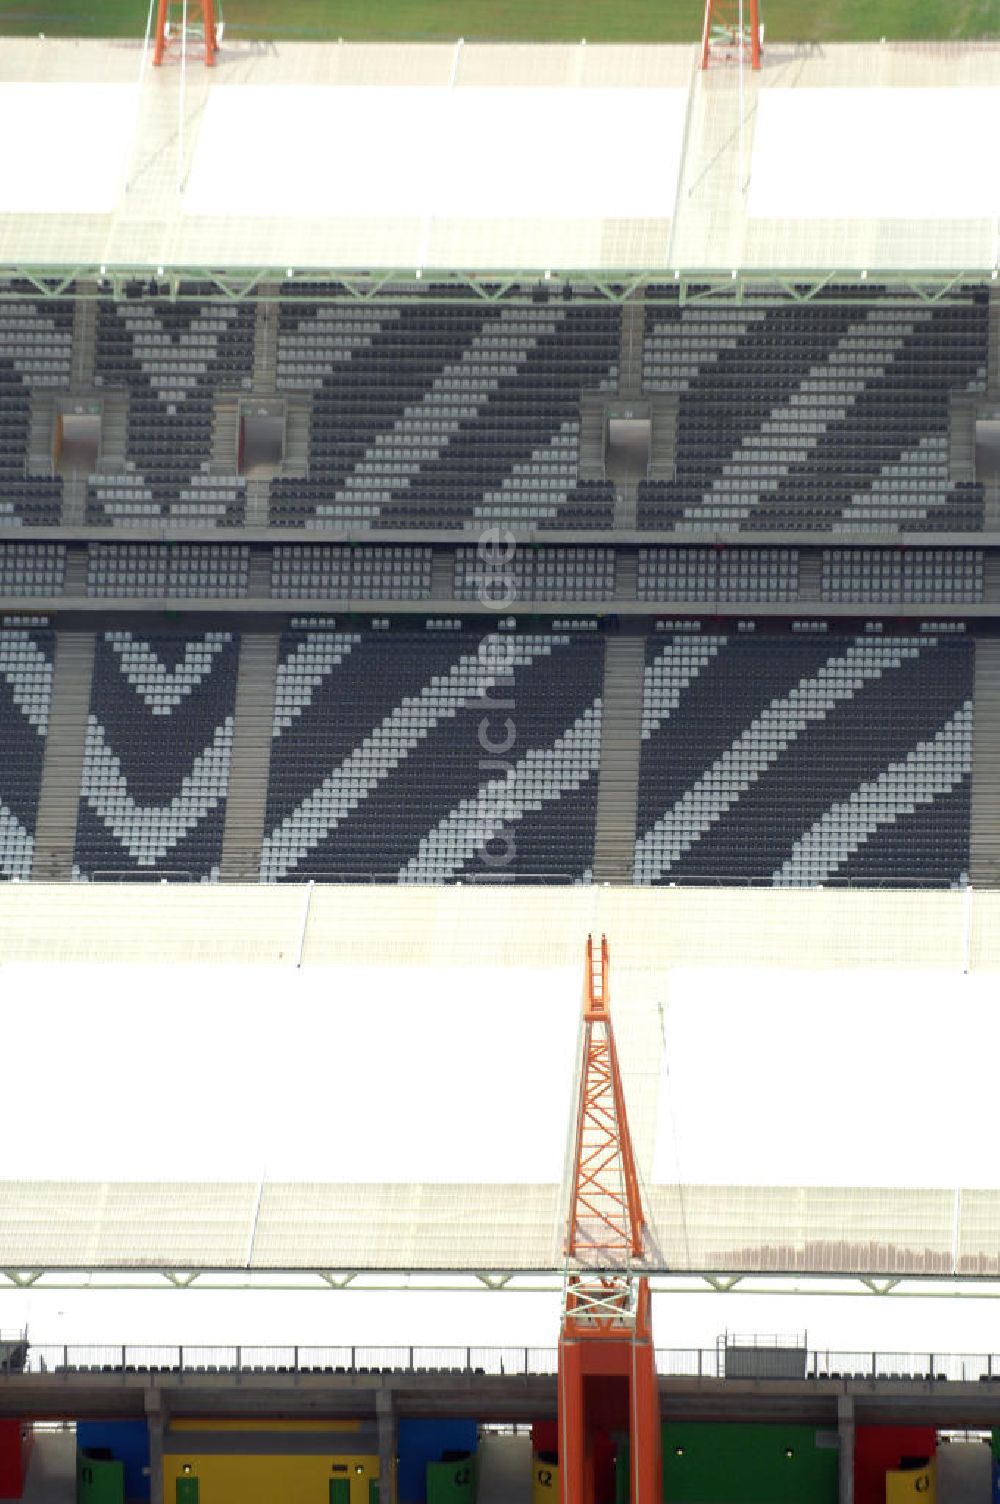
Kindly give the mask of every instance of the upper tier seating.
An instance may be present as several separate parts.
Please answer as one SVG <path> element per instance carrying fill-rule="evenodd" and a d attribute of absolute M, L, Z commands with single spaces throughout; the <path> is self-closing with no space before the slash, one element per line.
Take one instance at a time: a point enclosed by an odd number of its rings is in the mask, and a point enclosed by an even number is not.
<path fill-rule="evenodd" d="M 376 546 L 346 547 L 315 545 L 293 545 L 274 548 L 271 593 L 274 598 L 342 600 L 355 598 L 402 601 L 429 599 L 431 594 L 432 550 L 426 546 L 386 547 Z"/>
<path fill-rule="evenodd" d="M 26 880 L 31 876 L 39 792 L 50 711 L 54 646 L 52 631 L 45 629 L 24 629 L 0 626 L 0 845 L 0 878 Z"/>
<path fill-rule="evenodd" d="M 57 525 L 61 519 L 63 484 L 48 462 L 40 475 L 30 473 L 31 393 L 65 389 L 69 385 L 72 366 L 73 302 L 66 297 L 57 299 L 19 300 L 0 303 L 0 521 L 42 526 Z"/>
<path fill-rule="evenodd" d="M 968 872 L 974 644 L 962 635 L 842 636 L 818 632 L 795 636 L 663 632 L 647 639 L 634 881 L 644 885 L 710 878 L 798 885 L 840 880 L 961 883 Z"/>
<path fill-rule="evenodd" d="M 639 525 L 645 528 L 730 532 L 762 530 L 971 529 L 982 528 L 983 488 L 971 482 L 953 482 L 949 474 L 949 405 L 952 394 L 984 391 L 988 336 L 988 304 L 983 296 L 932 306 L 875 296 L 866 305 L 847 301 L 835 294 L 802 306 L 775 300 L 647 307 L 644 359 L 645 389 L 679 392 L 675 480 L 642 481 L 639 491 Z"/>
<path fill-rule="evenodd" d="M 252 387 L 255 311 L 253 303 L 172 303 L 127 299 L 117 302 L 105 299 L 98 304 L 95 368 L 96 384 L 128 391 L 127 467 L 124 473 L 98 473 L 89 477 L 86 520 L 91 524 L 140 524 L 163 519 L 228 526 L 241 524 L 245 516 L 245 482 L 236 475 L 211 475 L 213 404 L 216 392 L 238 392 Z"/>
<path fill-rule="evenodd" d="M 292 527 L 334 522 L 390 527 L 456 528 L 489 520 L 554 527 L 610 526 L 615 493 L 610 483 L 578 481 L 580 392 L 616 389 L 620 318 L 617 308 L 601 299 L 486 303 L 472 296 L 452 304 L 432 303 L 426 295 L 369 304 L 318 304 L 294 290 L 280 304 L 277 377 L 279 390 L 313 394 L 307 476 L 275 479 L 271 488 L 271 521 Z"/>
<path fill-rule="evenodd" d="M 286 633 L 281 639 L 261 878 L 266 882 L 355 875 L 404 882 L 557 879 L 583 879 L 592 868 L 600 740 L 604 643 L 601 637 L 556 632 L 475 634 L 465 631 L 312 630 Z"/>
<path fill-rule="evenodd" d="M 75 877 L 94 880 L 106 875 L 175 876 L 184 880 L 209 880 L 219 873 L 233 734 L 239 640 L 233 632 L 163 632 L 152 635 L 113 630 L 97 637 L 76 838 Z"/>

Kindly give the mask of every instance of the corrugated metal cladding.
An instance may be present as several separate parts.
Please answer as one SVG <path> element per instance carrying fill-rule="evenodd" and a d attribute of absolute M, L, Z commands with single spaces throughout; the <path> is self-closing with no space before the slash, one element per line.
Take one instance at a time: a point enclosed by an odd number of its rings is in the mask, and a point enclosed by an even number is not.
<path fill-rule="evenodd" d="M 765 1378 L 802 1379 L 806 1378 L 807 1352 L 806 1348 L 781 1347 L 727 1346 L 725 1350 L 725 1378 Z"/>

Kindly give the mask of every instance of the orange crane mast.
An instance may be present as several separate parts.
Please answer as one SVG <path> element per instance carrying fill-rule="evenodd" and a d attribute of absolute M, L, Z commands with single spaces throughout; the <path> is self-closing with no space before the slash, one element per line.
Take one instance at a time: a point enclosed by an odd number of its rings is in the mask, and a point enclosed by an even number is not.
<path fill-rule="evenodd" d="M 610 1011 L 608 944 L 602 935 L 599 951 L 588 937 L 583 1002 L 583 1042 L 573 1148 L 565 1254 L 567 1262 L 558 1363 L 558 1424 L 561 1504 L 606 1504 L 607 1480 L 598 1474 L 600 1443 L 628 1437 L 629 1504 L 662 1504 L 659 1398 L 652 1335 L 649 1285 L 640 1268 L 648 1249 L 648 1234 L 629 1129 Z"/>
<path fill-rule="evenodd" d="M 732 59 L 748 62 L 753 72 L 761 69 L 762 33 L 760 0 L 705 0 L 705 9 L 700 64 L 701 69 L 708 69 L 713 58 L 717 60 Z"/>
<path fill-rule="evenodd" d="M 177 51 L 180 37 L 186 26 L 188 34 L 199 37 L 203 45 L 204 63 L 214 67 L 221 30 L 217 25 L 215 0 L 188 0 L 185 6 L 182 0 L 158 0 L 154 39 L 153 65 L 161 65 L 171 50 Z M 181 17 L 176 16 L 179 8 L 182 12 Z"/>

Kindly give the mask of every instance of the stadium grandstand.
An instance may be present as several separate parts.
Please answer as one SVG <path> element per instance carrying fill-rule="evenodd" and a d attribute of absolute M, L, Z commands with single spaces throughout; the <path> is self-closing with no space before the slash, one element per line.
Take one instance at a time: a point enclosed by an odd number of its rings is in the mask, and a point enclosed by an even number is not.
<path fill-rule="evenodd" d="M 45 1042 L 75 1110 L 46 1148 L 37 1072 L 8 1072 L 9 1143 L 0 1156 L 0 1286 L 8 1299 L 51 1290 L 444 1288 L 562 1292 L 567 1268 L 566 1125 L 573 1100 L 579 971 L 588 934 L 609 936 L 623 1086 L 644 1202 L 646 1243 L 634 1266 L 660 1301 L 697 1289 L 865 1288 L 880 1294 L 1000 1290 L 1000 1193 L 988 1161 L 963 1152 L 929 1183 L 894 1153 L 852 1161 L 834 1108 L 794 1093 L 802 1056 L 719 1063 L 716 1042 L 750 1007 L 780 1035 L 804 984 L 862 1024 L 898 995 L 944 1011 L 992 1058 L 988 997 L 1000 966 L 1000 184 L 981 148 L 1000 135 L 1000 41 L 766 43 L 759 68 L 687 44 L 257 41 L 226 34 L 209 69 L 194 38 L 155 64 L 146 38 L 5 37 L 1 58 L 0 272 L 0 968 L 23 1003 L 5 1036 L 10 1060 L 30 1059 L 46 1010 L 71 998 L 76 1021 Z M 292 1342 L 286 1347 L 46 1341 L 0 1319 L 0 1497 L 99 1504 L 545 1504 L 645 1504 L 620 1427 L 602 1434 L 586 1496 L 561 1482 L 555 1345 L 418 1347 Z M 1000 1351 L 988 1331 L 973 1354 L 822 1351 L 802 1337 L 656 1351 L 668 1504 L 984 1504 L 1000 1496 Z M 670 1053 L 664 993 L 699 1019 L 683 1040 L 709 1073 L 674 1077 L 693 1125 L 726 1124 L 720 1156 L 672 1162 L 664 1140 Z M 389 1159 L 359 1149 L 388 1102 L 399 1110 Z M 135 1030 L 136 998 L 172 1014 L 176 1038 Z M 224 1011 L 235 1040 L 187 1053 Z M 781 1123 L 763 1159 L 752 1128 L 773 1109 Z M 482 1159 L 444 1162 L 464 1133 Z M 447 1051 L 460 1028 L 477 1067 Z"/>

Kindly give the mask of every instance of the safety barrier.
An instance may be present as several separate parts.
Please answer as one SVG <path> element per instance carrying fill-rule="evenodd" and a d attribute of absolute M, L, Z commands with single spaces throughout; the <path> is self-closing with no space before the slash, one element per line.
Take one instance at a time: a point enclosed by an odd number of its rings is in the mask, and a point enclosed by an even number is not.
<path fill-rule="evenodd" d="M 106 1374 L 120 1376 L 151 1374 L 193 1375 L 222 1374 L 469 1374 L 481 1376 L 553 1376 L 557 1370 L 556 1347 L 507 1346 L 289 1346 L 87 1345 L 30 1344 L 8 1353 L 0 1352 L 0 1374 Z M 942 1382 L 1000 1382 L 1000 1354 L 968 1354 L 856 1352 L 810 1349 L 806 1354 L 805 1377 L 812 1381 L 866 1379 Z M 711 1380 L 723 1378 L 724 1350 L 713 1348 L 657 1349 L 656 1365 L 659 1376 Z"/>

